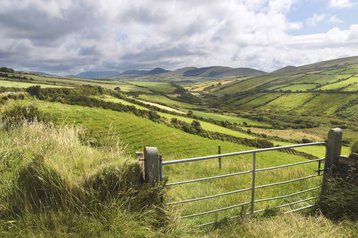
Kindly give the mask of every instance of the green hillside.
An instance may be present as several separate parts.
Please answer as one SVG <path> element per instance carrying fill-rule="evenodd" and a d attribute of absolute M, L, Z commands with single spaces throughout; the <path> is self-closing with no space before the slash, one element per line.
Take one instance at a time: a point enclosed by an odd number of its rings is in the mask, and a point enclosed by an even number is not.
<path fill-rule="evenodd" d="M 162 155 L 164 160 L 212 154 L 216 154 L 218 143 L 222 148 L 222 152 L 228 152 L 252 149 L 250 147 L 233 143 L 204 138 L 181 131 L 156 122 L 127 113 L 95 108 L 40 101 L 25 101 L 20 104 L 37 106 L 41 111 L 49 114 L 53 121 L 59 125 L 64 123 L 81 126 L 84 130 L 85 137 L 93 143 L 105 146 L 115 146 L 118 140 L 122 147 L 126 148 L 127 156 L 133 157 L 135 151 L 141 151 L 144 146 L 152 145 L 157 146 Z M 216 161 L 198 163 L 185 166 L 185 172 L 183 173 L 184 166 L 169 167 L 164 170 L 164 174 L 171 181 L 175 181 L 203 176 L 207 174 L 213 175 L 248 169 L 251 162 L 251 156 L 240 156 L 236 158 L 229 158 L 224 160 L 224 169 L 218 170 Z M 178 200 L 195 196 L 203 196 L 228 190 L 238 189 L 234 178 L 225 179 L 225 186 L 217 181 L 210 183 L 211 189 L 198 192 L 198 184 L 190 186 L 180 187 L 168 190 L 168 200 Z M 302 166 L 291 171 L 263 174 L 257 179 L 258 184 L 283 180 L 312 174 L 317 165 L 311 164 Z M 257 167 L 268 167 L 276 165 L 307 160 L 301 156 L 288 154 L 283 152 L 269 152 L 258 156 Z M 231 205 L 239 200 L 246 200 L 250 194 L 244 193 L 238 197 L 230 196 L 207 203 L 190 204 L 181 208 L 186 214 L 216 208 L 218 203 L 222 205 Z M 306 186 L 315 186 L 320 180 L 313 179 L 304 183 L 298 183 L 294 186 L 285 186 L 285 194 L 298 189 L 302 189 Z M 197 224 L 220 218 L 238 211 L 234 210 L 228 213 L 224 213 L 217 217 L 210 216 L 190 221 Z M 264 197 L 282 194 L 283 190 L 276 189 L 264 189 L 265 193 L 260 193 L 256 196 Z M 246 186 L 250 183 L 250 176 L 242 176 L 239 187 Z M 267 203 L 257 207 L 273 206 L 278 203 Z"/>
<path fill-rule="evenodd" d="M 250 201 L 250 191 L 181 205 L 165 206 L 165 216 L 161 207 L 153 207 L 143 201 L 150 202 L 149 196 L 156 196 L 161 192 L 134 187 L 135 193 L 121 194 L 121 199 L 103 200 L 97 204 L 97 196 L 111 197 L 118 181 L 111 169 L 125 174 L 127 163 L 138 165 L 135 159 L 135 152 L 142 151 L 144 146 L 157 146 L 165 161 L 204 155 L 216 154 L 220 144 L 222 153 L 247 150 L 277 145 L 286 145 L 316 141 L 325 141 L 329 128 L 340 127 L 344 129 L 342 155 L 349 155 L 352 143 L 358 140 L 357 101 L 358 95 L 354 89 L 356 85 L 356 57 L 300 67 L 291 67 L 258 77 L 245 79 L 227 79 L 226 83 L 212 85 L 207 82 L 191 84 L 187 82 L 180 85 L 170 82 L 136 82 L 85 80 L 18 72 L 7 73 L 0 79 L 0 109 L 1 113 L 0 134 L 3 139 L 0 145 L 0 171 L 7 171 L 1 174 L 0 195 L 0 226 L 7 227 L 0 231 L 0 235 L 16 236 L 30 226 L 29 232 L 47 235 L 51 233 L 47 220 L 55 226 L 54 234 L 59 235 L 67 233 L 63 230 L 75 224 L 74 235 L 94 237 L 97 230 L 104 234 L 118 233 L 126 237 L 143 237 L 146 229 L 149 237 L 216 237 L 220 234 L 214 229 L 192 230 L 196 225 L 218 220 L 217 227 L 231 228 L 234 234 L 252 234 L 248 231 L 240 231 L 256 224 L 258 230 L 257 235 L 270 234 L 285 222 L 292 227 L 311 225 L 312 229 L 327 227 L 321 234 L 330 235 L 338 231 L 344 236 L 349 236 L 355 232 L 354 224 L 347 221 L 339 225 L 319 215 L 316 221 L 301 215 L 281 216 L 274 218 L 264 217 L 315 203 L 314 199 L 274 211 L 272 207 L 319 195 L 319 189 L 274 202 L 270 200 L 259 202 L 255 208 L 264 212 L 252 217 L 243 216 L 248 206 L 231 209 L 194 218 L 182 218 L 178 217 Z M 9 216 L 6 212 L 14 206 L 8 194 L 22 194 L 14 184 L 22 184 L 21 172 L 30 168 L 36 176 L 25 177 L 27 181 L 46 181 L 46 192 L 54 184 L 64 196 L 73 197 L 73 204 L 66 205 L 64 210 L 34 212 L 22 210 L 26 216 Z M 216 159 L 181 165 L 164 166 L 163 175 L 167 183 L 248 170 L 252 168 L 252 155 L 222 158 L 223 166 L 220 170 Z M 175 202 L 250 187 L 252 182 L 250 174 L 165 188 L 164 202 Z M 322 145 L 287 151 L 275 151 L 257 154 L 257 168 L 263 168 L 324 157 L 325 149 Z M 255 183 L 259 186 L 316 174 L 317 162 L 279 170 L 263 171 L 257 175 Z M 273 187 L 264 187 L 257 190 L 256 200 L 285 195 L 320 185 L 322 177 L 313 178 Z M 125 221 L 127 216 L 131 227 L 142 226 L 140 221 L 155 220 L 157 224 L 144 226 L 134 232 L 125 225 L 113 225 Z M 9 126 L 5 116 L 15 112 L 28 115 L 13 122 L 14 126 Z M 29 118 L 30 108 L 38 108 L 41 122 Z M 300 236 L 314 236 L 308 231 L 292 231 L 285 227 L 284 231 Z M 146 207 L 138 212 L 129 201 L 138 202 Z M 224 219 L 229 216 L 238 216 L 244 219 L 239 221 Z M 76 210 L 77 223 L 71 220 L 72 209 Z M 87 223 L 94 228 L 86 234 Z M 34 196 L 30 188 L 26 197 Z M 36 221 L 42 227 L 35 227 Z M 26 117 L 28 122 L 21 124 Z M 56 208 L 58 204 L 49 203 Z M 21 203 L 21 199 L 13 200 Z"/>
<path fill-rule="evenodd" d="M 205 97 L 211 110 L 218 110 L 243 114 L 247 116 L 251 119 L 259 119 L 264 122 L 272 124 L 274 129 L 298 129 L 298 134 L 300 128 L 316 136 L 319 129 L 339 126 L 345 129 L 349 142 L 357 140 L 358 122 L 357 112 L 358 98 L 357 83 L 358 85 L 358 57 L 346 58 L 331 60 L 298 67 L 287 67 L 262 76 L 250 78 L 224 85 L 221 87 L 206 93 Z M 301 124 L 303 119 L 312 122 L 308 123 Z"/>
<path fill-rule="evenodd" d="M 216 95 L 232 94 L 250 90 L 261 91 L 265 90 L 274 91 L 320 91 L 324 90 L 345 91 L 355 91 L 351 88 L 356 88 L 357 80 L 356 74 L 358 74 L 358 57 L 351 57 L 349 58 L 337 59 L 304 66 L 292 68 L 280 71 L 279 70 L 266 75 L 248 79 L 236 83 L 236 84 L 220 89 L 215 92 Z"/>

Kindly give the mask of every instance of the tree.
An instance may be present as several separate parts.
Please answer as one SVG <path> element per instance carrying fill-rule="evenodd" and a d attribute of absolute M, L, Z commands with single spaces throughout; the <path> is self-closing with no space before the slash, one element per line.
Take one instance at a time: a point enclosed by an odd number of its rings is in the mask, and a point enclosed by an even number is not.
<path fill-rule="evenodd" d="M 0 70 L 0 72 L 13 73 L 15 72 L 15 70 L 11 68 L 3 67 L 1 67 Z"/>

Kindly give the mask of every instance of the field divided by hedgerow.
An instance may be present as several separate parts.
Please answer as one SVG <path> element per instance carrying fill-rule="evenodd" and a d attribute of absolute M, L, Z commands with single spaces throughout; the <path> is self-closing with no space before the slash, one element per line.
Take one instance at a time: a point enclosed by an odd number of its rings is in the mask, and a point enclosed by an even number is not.
<path fill-rule="evenodd" d="M 96 139 L 104 138 L 103 142 L 114 143 L 117 138 L 123 143 L 128 144 L 127 150 L 128 156 L 132 157 L 135 151 L 142 151 L 143 146 L 157 146 L 164 160 L 212 154 L 216 153 L 218 144 L 222 145 L 222 153 L 228 152 L 254 149 L 249 147 L 232 143 L 207 139 L 178 130 L 131 114 L 96 108 L 92 108 L 40 101 L 26 103 L 36 105 L 43 111 L 51 114 L 52 118 L 56 120 L 56 124 L 66 123 L 82 125 L 87 132 Z M 236 156 L 236 158 L 223 158 L 223 170 L 218 169 L 216 160 L 188 164 L 181 166 L 169 166 L 164 169 L 164 176 L 168 177 L 170 181 L 174 181 L 227 173 L 250 169 L 251 156 Z M 230 178 L 220 182 L 206 183 L 205 190 L 199 188 L 197 184 L 174 188 L 168 192 L 168 200 L 177 200 L 190 198 L 196 196 L 203 196 L 241 188 L 248 186 L 250 182 L 250 176 Z M 258 185 L 270 182 L 277 182 L 311 174 L 317 166 L 313 163 L 289 170 L 265 172 L 256 179 Z M 220 206 L 227 206 L 246 201 L 249 197 L 248 192 L 236 196 L 232 195 L 224 198 L 215 199 L 209 202 L 199 202 L 181 207 L 184 214 L 214 209 Z M 259 168 L 307 160 L 299 156 L 281 152 L 268 152 L 257 156 L 257 165 Z M 296 190 L 301 190 L 308 186 L 314 186 L 320 181 L 313 179 L 304 183 L 298 183 L 293 185 L 270 189 L 263 189 L 257 192 L 257 199 L 290 193 Z M 191 221 L 196 224 L 221 218 L 228 215 L 239 214 L 240 208 L 232 211 L 218 215 L 204 217 Z M 257 208 L 264 208 L 278 203 L 260 203 Z"/>
<path fill-rule="evenodd" d="M 1 80 L 0 78 L 0 86 L 2 87 L 19 88 L 27 88 L 29 87 L 38 85 L 44 88 L 57 88 L 61 87 L 63 88 L 65 86 L 54 85 L 41 83 L 23 82 L 13 81 L 5 80 Z"/>
<path fill-rule="evenodd" d="M 165 96 L 159 95 L 154 95 L 142 94 L 137 97 L 140 99 L 149 102 L 157 103 L 171 107 L 179 109 L 183 108 L 185 109 L 189 109 L 194 107 L 195 106 L 188 103 L 177 101 L 176 101 Z"/>
<path fill-rule="evenodd" d="M 276 80 L 280 78 L 278 77 L 266 76 L 263 76 L 255 78 L 250 78 L 239 82 L 229 86 L 221 89 L 214 92 L 214 94 L 224 96 L 222 95 L 240 92 L 249 90 L 261 85 L 265 83 L 268 83 Z"/>
<path fill-rule="evenodd" d="M 336 110 L 340 108 L 341 106 L 358 97 L 357 95 L 348 94 L 350 95 L 342 94 L 320 94 L 320 95 L 314 98 L 299 108 L 297 108 L 297 111 L 303 113 L 303 112 L 307 113 L 308 112 L 313 113 L 317 115 L 322 114 L 326 115 L 330 115 L 334 114 Z"/>
<path fill-rule="evenodd" d="M 314 96 L 314 94 L 308 93 L 301 94 L 297 93 L 291 93 L 287 94 L 284 94 L 278 98 L 267 104 L 259 108 L 261 109 L 280 110 L 285 110 L 289 111 L 304 105 L 304 103 Z"/>
<path fill-rule="evenodd" d="M 319 84 L 311 84 L 313 83 L 309 84 L 308 83 L 306 84 L 295 84 L 284 87 L 281 87 L 277 90 L 292 91 L 294 92 L 299 91 L 304 91 L 313 89 Z"/>
<path fill-rule="evenodd" d="M 281 96 L 283 94 L 277 93 L 266 93 L 268 94 L 264 94 L 260 97 L 254 99 L 240 106 L 240 108 L 248 109 L 253 108 L 260 107 L 269 103 L 269 102 L 274 100 Z"/>
<path fill-rule="evenodd" d="M 267 123 L 263 122 L 256 121 L 251 119 L 233 115 L 229 115 L 221 113 L 214 113 L 201 111 L 193 110 L 192 109 L 193 115 L 200 117 L 206 118 L 207 119 L 211 119 L 219 121 L 227 121 L 232 123 L 236 123 L 240 125 L 247 124 L 245 125 L 254 126 L 265 127 L 269 128 L 271 125 Z"/>
<path fill-rule="evenodd" d="M 338 82 L 326 85 L 318 89 L 323 90 L 332 90 L 343 89 L 350 86 L 358 83 L 358 77 L 347 77 L 349 78 Z"/>
<path fill-rule="evenodd" d="M 169 94 L 174 92 L 176 88 L 176 87 L 172 86 L 174 85 L 168 82 L 131 82 L 131 84 L 147 88 L 151 90 L 163 93 Z"/>

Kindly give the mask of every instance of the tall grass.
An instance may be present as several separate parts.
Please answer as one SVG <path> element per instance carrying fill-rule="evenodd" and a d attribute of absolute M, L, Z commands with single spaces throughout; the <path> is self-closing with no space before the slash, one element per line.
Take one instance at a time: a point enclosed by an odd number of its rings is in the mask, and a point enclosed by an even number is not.
<path fill-rule="evenodd" d="M 87 236 L 92 237 L 102 236 L 109 237 L 121 236 L 128 237 L 165 237 L 183 233 L 180 226 L 171 227 L 170 216 L 161 208 L 162 186 L 150 187 L 143 184 L 141 170 L 138 164 L 131 160 L 125 158 L 125 152 L 118 142 L 118 148 L 92 148 L 81 140 L 82 129 L 78 127 L 65 126 L 61 127 L 35 122 L 25 122 L 20 126 L 9 130 L 0 128 L 0 205 L 0 237 L 24 236 L 35 237 L 63 236 L 72 234 L 79 237 Z"/>
<path fill-rule="evenodd" d="M 208 237 L 212 238 L 225 237 L 242 237 L 246 238 L 248 237 L 259 238 L 263 237 L 268 238 L 285 238 L 289 237 L 294 238 L 308 237 L 313 238 L 324 238 L 328 237 L 337 238 L 356 237 L 358 230 L 358 226 L 356 223 L 348 221 L 336 222 L 331 221 L 321 215 L 313 216 L 306 216 L 299 214 L 288 214 L 266 218 L 256 218 L 233 221 L 224 225 L 223 227 L 211 228 Z"/>

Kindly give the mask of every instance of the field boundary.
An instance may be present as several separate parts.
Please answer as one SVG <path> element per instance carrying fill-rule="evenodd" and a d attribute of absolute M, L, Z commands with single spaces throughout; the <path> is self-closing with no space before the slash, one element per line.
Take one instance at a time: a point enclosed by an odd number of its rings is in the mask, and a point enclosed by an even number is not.
<path fill-rule="evenodd" d="M 168 187 L 200 182 L 204 181 L 220 179 L 232 176 L 239 176 L 245 174 L 251 174 L 251 186 L 244 188 L 206 196 L 198 197 L 177 201 L 168 202 L 164 205 L 169 206 L 206 200 L 243 192 L 251 191 L 251 197 L 250 201 L 240 202 L 242 203 L 220 208 L 182 216 L 182 218 L 190 218 L 224 211 L 249 205 L 250 209 L 247 215 L 251 215 L 265 211 L 265 209 L 255 210 L 255 204 L 260 202 L 277 200 L 309 192 L 315 190 L 320 190 L 321 195 L 324 191 L 328 178 L 331 174 L 331 170 L 342 156 L 340 155 L 342 143 L 342 130 L 338 128 L 329 130 L 327 142 L 317 142 L 267 148 L 243 151 L 181 159 L 177 160 L 163 161 L 156 147 L 144 147 L 144 177 L 146 182 L 154 185 L 163 181 L 163 166 L 168 166 L 177 164 L 190 163 L 198 161 L 217 159 L 221 162 L 221 158 L 239 155 L 243 155 L 252 154 L 252 168 L 249 170 L 219 175 L 167 183 L 165 186 Z M 318 146 L 322 146 L 326 146 L 326 156 L 322 158 L 263 168 L 257 168 L 256 163 L 256 154 L 271 151 L 280 151 L 299 147 Z M 311 174 L 288 180 L 260 185 L 256 185 L 256 177 L 259 172 L 280 169 L 305 164 L 317 162 L 317 169 L 315 174 Z M 255 199 L 255 193 L 258 189 L 286 184 L 318 177 L 323 176 L 322 182 L 320 186 L 310 187 L 303 190 L 295 191 L 293 193 L 274 197 L 268 197 L 261 199 Z M 315 200 L 320 198 L 320 196 L 307 197 L 307 198 L 273 207 L 278 208 L 287 207 L 291 205 Z M 287 211 L 285 213 L 295 212 L 314 207 L 315 203 Z M 214 224 L 218 221 L 213 221 L 208 223 L 200 224 L 199 227 Z M 324 167 L 322 170 L 322 162 L 324 162 Z M 230 218 L 236 218 L 239 216 L 229 217 Z"/>

